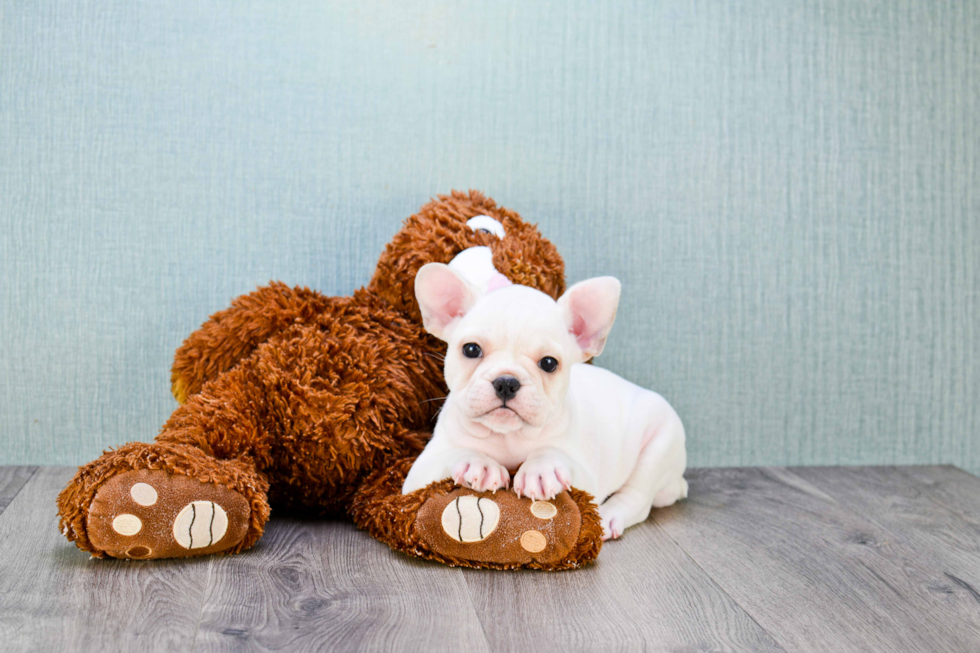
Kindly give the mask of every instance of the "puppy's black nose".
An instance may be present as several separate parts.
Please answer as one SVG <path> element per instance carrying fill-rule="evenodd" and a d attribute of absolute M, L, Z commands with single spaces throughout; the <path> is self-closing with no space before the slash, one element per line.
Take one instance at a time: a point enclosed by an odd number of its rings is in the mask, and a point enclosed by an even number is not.
<path fill-rule="evenodd" d="M 517 393 L 521 386 L 520 382 L 515 377 L 509 376 L 501 376 L 494 380 L 492 384 L 498 397 L 505 401 L 513 398 Z"/>

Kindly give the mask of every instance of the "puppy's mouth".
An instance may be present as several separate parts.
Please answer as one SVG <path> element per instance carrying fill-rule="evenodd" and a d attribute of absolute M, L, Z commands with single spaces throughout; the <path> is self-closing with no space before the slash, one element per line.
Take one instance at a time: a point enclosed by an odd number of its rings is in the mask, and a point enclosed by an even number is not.
<path fill-rule="evenodd" d="M 516 417 L 522 421 L 526 421 L 518 411 L 512 407 L 507 405 L 505 403 L 491 409 L 483 414 L 477 416 L 476 419 L 481 420 L 486 418 L 497 419 L 503 418 Z"/>
<path fill-rule="evenodd" d="M 511 407 L 505 404 L 501 404 L 478 416 L 483 417 L 493 415 L 495 412 L 502 415 L 508 412 L 520 416 L 518 412 Z"/>

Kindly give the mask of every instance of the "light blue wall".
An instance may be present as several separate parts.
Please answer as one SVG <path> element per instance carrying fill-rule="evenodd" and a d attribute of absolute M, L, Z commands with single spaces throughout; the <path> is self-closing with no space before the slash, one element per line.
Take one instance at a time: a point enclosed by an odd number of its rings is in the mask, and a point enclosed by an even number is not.
<path fill-rule="evenodd" d="M 406 2 L 238 1 L 94 2 L 31 0 L 0 5 L 0 463 L 81 463 L 111 444 L 152 437 L 175 405 L 168 390 L 170 356 L 183 337 L 232 298 L 274 277 L 343 295 L 365 282 L 384 243 L 428 196 L 454 188 L 478 187 L 539 225 L 563 252 L 571 281 L 597 274 L 617 274 L 626 286 L 619 319 L 602 364 L 669 397 L 687 423 L 693 465 L 951 462 L 980 470 L 980 3 L 925 0 L 578 2 Z"/>

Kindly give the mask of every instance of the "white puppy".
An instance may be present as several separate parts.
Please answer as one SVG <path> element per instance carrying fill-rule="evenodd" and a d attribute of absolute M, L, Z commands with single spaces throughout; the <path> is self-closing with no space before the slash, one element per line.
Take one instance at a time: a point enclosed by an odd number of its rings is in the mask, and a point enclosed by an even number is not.
<path fill-rule="evenodd" d="M 544 501 L 573 486 L 592 494 L 598 503 L 605 539 L 619 537 L 625 529 L 646 519 L 651 508 L 666 506 L 687 495 L 685 433 L 678 415 L 662 396 L 634 385 L 608 371 L 583 363 L 601 352 L 614 320 L 620 295 L 620 283 L 613 277 L 593 278 L 573 286 L 557 302 L 542 292 L 498 279 L 485 295 L 446 265 L 428 263 L 417 273 L 415 290 L 427 331 L 448 343 L 444 376 L 450 390 L 431 440 L 412 467 L 401 490 L 406 494 L 448 477 L 477 491 L 494 491 L 509 486 L 510 470 L 517 469 L 512 483 L 517 494 Z"/>

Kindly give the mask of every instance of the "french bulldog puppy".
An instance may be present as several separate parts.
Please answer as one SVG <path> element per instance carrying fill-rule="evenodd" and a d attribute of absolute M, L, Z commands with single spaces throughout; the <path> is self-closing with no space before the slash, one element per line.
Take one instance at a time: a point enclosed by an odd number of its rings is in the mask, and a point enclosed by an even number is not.
<path fill-rule="evenodd" d="M 408 493 L 445 478 L 480 492 L 508 488 L 514 468 L 513 491 L 536 500 L 548 500 L 572 486 L 594 495 L 602 519 L 603 539 L 618 538 L 625 529 L 646 519 L 651 508 L 667 506 L 687 496 L 685 432 L 680 418 L 664 398 L 584 361 L 600 354 L 616 316 L 621 284 L 614 277 L 593 278 L 571 287 L 557 302 L 542 292 L 489 276 L 477 287 L 447 265 L 432 263 L 419 269 L 414 287 L 427 332 L 448 343 L 444 376 L 450 392 L 440 413 L 433 436 L 407 475 L 401 492 Z"/>

